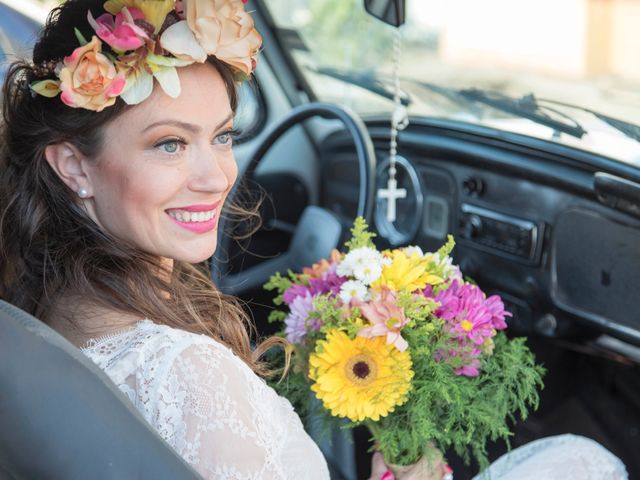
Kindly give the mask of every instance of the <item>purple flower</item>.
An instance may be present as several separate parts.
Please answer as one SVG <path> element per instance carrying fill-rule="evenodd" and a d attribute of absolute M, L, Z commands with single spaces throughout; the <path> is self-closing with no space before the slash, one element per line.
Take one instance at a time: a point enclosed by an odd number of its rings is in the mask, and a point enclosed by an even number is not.
<path fill-rule="evenodd" d="M 320 278 L 311 278 L 309 284 L 310 292 L 314 295 L 330 294 L 333 298 L 338 295 L 342 286 L 342 284 L 346 282 L 347 278 L 337 275 L 335 272 L 335 267 L 323 273 Z"/>
<path fill-rule="evenodd" d="M 289 306 L 298 297 L 303 297 L 308 294 L 315 296 L 329 294 L 333 297 L 338 295 L 342 285 L 347 279 L 336 274 L 335 265 L 331 265 L 328 270 L 322 273 L 320 277 L 313 277 L 309 279 L 309 285 L 298 284 L 294 284 L 284 292 L 283 297 L 284 302 Z"/>
<path fill-rule="evenodd" d="M 319 318 L 309 319 L 309 313 L 314 310 L 313 302 L 313 298 L 309 292 L 303 296 L 299 296 L 295 297 L 290 305 L 290 312 L 285 319 L 285 331 L 288 341 L 294 344 L 302 344 L 306 335 L 309 331 L 316 331 L 320 329 L 322 323 Z"/>
<path fill-rule="evenodd" d="M 296 297 L 305 297 L 309 292 L 309 288 L 301 284 L 294 284 L 284 292 L 283 297 L 284 302 L 288 305 L 291 305 Z"/>

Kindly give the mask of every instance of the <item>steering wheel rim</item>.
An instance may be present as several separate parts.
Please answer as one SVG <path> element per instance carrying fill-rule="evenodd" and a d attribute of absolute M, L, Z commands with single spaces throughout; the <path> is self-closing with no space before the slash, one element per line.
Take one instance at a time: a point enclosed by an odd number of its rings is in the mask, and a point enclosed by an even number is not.
<path fill-rule="evenodd" d="M 247 181 L 253 179 L 256 170 L 265 155 L 278 140 L 293 127 L 308 119 L 318 116 L 324 118 L 340 120 L 350 134 L 353 139 L 359 164 L 359 190 L 357 216 L 361 216 L 370 224 L 372 219 L 375 202 L 375 182 L 376 166 L 375 151 L 372 140 L 364 123 L 356 113 L 347 108 L 324 102 L 311 102 L 294 108 L 275 124 L 271 128 L 259 145 L 242 174 L 241 180 L 236 182 L 229 195 L 231 202 L 235 198 L 238 186 Z M 221 216 L 218 227 L 218 243 L 211 267 L 213 280 L 221 289 L 224 283 L 221 265 L 220 253 L 229 251 L 230 238 L 226 233 L 228 222 L 227 216 Z"/>

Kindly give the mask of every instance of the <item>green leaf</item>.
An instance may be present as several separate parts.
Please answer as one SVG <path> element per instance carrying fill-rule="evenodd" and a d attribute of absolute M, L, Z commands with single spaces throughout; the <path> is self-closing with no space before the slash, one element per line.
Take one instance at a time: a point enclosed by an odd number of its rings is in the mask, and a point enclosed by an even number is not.
<path fill-rule="evenodd" d="M 89 42 L 83 35 L 78 28 L 74 28 L 74 32 L 77 39 L 81 46 L 84 46 L 89 43 Z"/>
<path fill-rule="evenodd" d="M 268 318 L 268 322 L 271 323 L 279 322 L 283 322 L 287 316 L 288 315 L 284 312 L 279 310 L 272 310 L 269 315 Z"/>
<path fill-rule="evenodd" d="M 450 256 L 450 255 L 453 250 L 455 246 L 455 242 L 454 238 L 450 233 L 447 237 L 447 241 L 445 245 L 443 245 L 439 250 L 438 248 L 437 255 L 441 258 L 445 258 L 446 256 Z"/>
<path fill-rule="evenodd" d="M 357 217 L 354 222 L 354 225 L 351 230 L 352 238 L 344 244 L 350 250 L 363 247 L 367 247 L 376 248 L 372 240 L 377 234 L 368 231 L 368 226 L 363 217 Z"/>

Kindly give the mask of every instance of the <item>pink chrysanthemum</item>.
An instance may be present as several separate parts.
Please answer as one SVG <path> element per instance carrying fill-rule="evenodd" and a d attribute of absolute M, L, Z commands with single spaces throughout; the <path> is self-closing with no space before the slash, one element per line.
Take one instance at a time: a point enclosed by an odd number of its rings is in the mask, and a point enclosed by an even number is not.
<path fill-rule="evenodd" d="M 435 315 L 447 321 L 451 332 L 456 333 L 456 337 L 468 339 L 479 346 L 484 342 L 484 338 L 493 336 L 496 332 L 492 321 L 493 315 L 485 306 L 485 296 L 479 288 L 471 284 L 453 281 L 449 287 L 436 295 L 435 300 L 441 304 L 435 311 Z"/>
<path fill-rule="evenodd" d="M 505 317 L 512 315 L 504 310 L 504 306 L 498 295 L 486 298 L 482 291 L 475 285 L 454 280 L 449 287 L 434 296 L 431 290 L 425 290 L 424 294 L 436 300 L 441 305 L 433 313 L 447 322 L 448 328 L 458 342 L 458 348 L 443 356 L 463 358 L 465 365 L 455 370 L 459 375 L 478 376 L 480 364 L 478 358 L 481 354 L 481 347 L 495 335 L 497 330 L 506 328 Z"/>

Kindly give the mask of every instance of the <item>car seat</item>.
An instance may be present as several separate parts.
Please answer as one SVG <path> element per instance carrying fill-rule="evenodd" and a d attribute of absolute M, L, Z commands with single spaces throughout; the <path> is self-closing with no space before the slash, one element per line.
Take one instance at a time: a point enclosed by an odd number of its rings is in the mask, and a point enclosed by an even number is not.
<path fill-rule="evenodd" d="M 192 480 L 201 478 L 153 429 L 105 373 L 77 348 L 48 326 L 25 312 L 0 300 L 0 479 L 96 479 L 150 479 Z"/>

